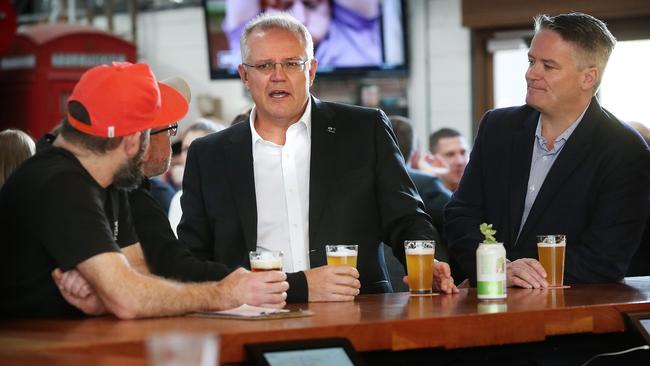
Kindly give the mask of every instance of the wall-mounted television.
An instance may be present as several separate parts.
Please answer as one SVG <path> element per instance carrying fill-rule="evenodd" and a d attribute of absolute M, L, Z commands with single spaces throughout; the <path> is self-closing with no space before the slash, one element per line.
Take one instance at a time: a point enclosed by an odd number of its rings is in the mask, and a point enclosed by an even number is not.
<path fill-rule="evenodd" d="M 207 33 L 211 79 L 238 78 L 237 67 L 241 62 L 239 39 L 246 24 L 259 13 L 283 11 L 288 12 L 306 25 L 315 41 L 315 57 L 318 61 L 318 75 L 328 77 L 364 77 L 405 76 L 408 67 L 405 7 L 402 0 L 203 0 Z"/>

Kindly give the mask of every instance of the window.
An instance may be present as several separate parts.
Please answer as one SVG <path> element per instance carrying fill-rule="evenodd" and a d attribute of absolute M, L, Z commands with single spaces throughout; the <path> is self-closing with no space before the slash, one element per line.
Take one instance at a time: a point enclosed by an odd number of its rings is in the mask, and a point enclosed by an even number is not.
<path fill-rule="evenodd" d="M 610 58 L 598 95 L 601 105 L 623 121 L 634 121 L 641 122 L 650 128 L 650 101 L 648 97 L 650 85 L 650 75 L 647 71 L 647 63 L 650 58 L 650 40 L 635 40 L 631 41 L 619 41 L 616 46 Z M 517 48 L 496 50 L 493 55 L 494 63 L 494 107 L 498 108 L 525 104 L 526 87 L 524 75 L 528 66 L 527 59 L 527 49 L 518 47 Z"/>
<path fill-rule="evenodd" d="M 649 97 L 650 75 L 647 71 L 647 64 L 650 57 L 650 39 L 618 42 L 611 56 L 603 78 L 599 94 L 599 99 L 602 105 L 620 119 L 628 122 L 633 121 L 640 122 L 650 128 L 650 101 Z"/>

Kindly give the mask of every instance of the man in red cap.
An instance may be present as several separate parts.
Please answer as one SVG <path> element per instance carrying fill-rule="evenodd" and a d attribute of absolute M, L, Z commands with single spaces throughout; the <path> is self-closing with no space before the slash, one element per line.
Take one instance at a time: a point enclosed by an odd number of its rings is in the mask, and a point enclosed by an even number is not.
<path fill-rule="evenodd" d="M 132 318 L 180 314 L 192 311 L 225 309 L 248 303 L 283 305 L 288 287 L 281 272 L 271 272 L 265 276 L 257 276 L 242 269 L 218 282 L 199 284 L 180 284 L 150 275 L 139 266 L 133 266 L 120 249 L 137 241 L 129 221 L 117 219 L 127 216 L 104 208 L 120 206 L 105 204 L 114 198 L 107 186 L 130 190 L 141 182 L 143 175 L 143 159 L 149 140 L 149 130 L 165 128 L 182 118 L 188 110 L 187 101 L 173 88 L 157 82 L 149 67 L 143 64 L 115 63 L 111 66 L 98 66 L 84 74 L 68 100 L 68 112 L 53 148 L 43 150 L 22 165 L 7 182 L 0 193 L 0 227 L 4 235 L 3 250 L 8 265 L 3 266 L 0 287 L 4 297 L 0 301 L 0 312 L 5 317 L 31 317 L 58 316 L 79 314 L 78 308 L 89 314 L 111 313 L 120 318 Z M 49 274 L 57 267 L 64 271 L 75 269 L 86 279 L 94 291 L 92 296 L 78 298 L 61 291 Z"/>

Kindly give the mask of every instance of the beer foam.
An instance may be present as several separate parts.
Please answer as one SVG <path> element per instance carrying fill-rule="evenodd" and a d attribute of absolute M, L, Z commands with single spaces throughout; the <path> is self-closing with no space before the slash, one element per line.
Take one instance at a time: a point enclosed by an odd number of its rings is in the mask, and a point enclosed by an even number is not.
<path fill-rule="evenodd" d="M 336 257 L 355 256 L 357 256 L 357 251 L 356 251 L 349 249 L 338 249 L 337 251 L 333 252 L 327 252 L 327 256 Z"/>
<path fill-rule="evenodd" d="M 538 247 L 562 247 L 566 246 L 566 242 L 564 241 L 557 243 L 550 243 L 542 242 L 538 243 Z"/>
<path fill-rule="evenodd" d="M 432 248 L 410 248 L 405 251 L 407 255 L 434 255 L 436 249 Z"/>
<path fill-rule="evenodd" d="M 251 260 L 251 268 L 264 269 L 277 269 L 282 268 L 282 263 L 281 259 L 277 259 L 273 258 L 275 259 L 259 259 Z"/>

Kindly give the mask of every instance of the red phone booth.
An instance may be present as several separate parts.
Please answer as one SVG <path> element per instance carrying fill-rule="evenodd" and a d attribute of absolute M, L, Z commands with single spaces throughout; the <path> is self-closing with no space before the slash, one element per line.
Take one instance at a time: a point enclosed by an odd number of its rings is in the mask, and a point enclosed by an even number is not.
<path fill-rule="evenodd" d="M 102 64 L 107 64 L 113 61 L 123 61 L 136 62 L 136 49 L 134 44 L 104 31 L 92 27 L 67 24 L 45 24 L 30 27 L 18 33 L 11 46 L 0 57 L 0 124 L 1 128 L 14 127 L 26 131 L 37 139 L 57 125 L 66 113 L 66 100 L 76 83 L 87 69 Z"/>

